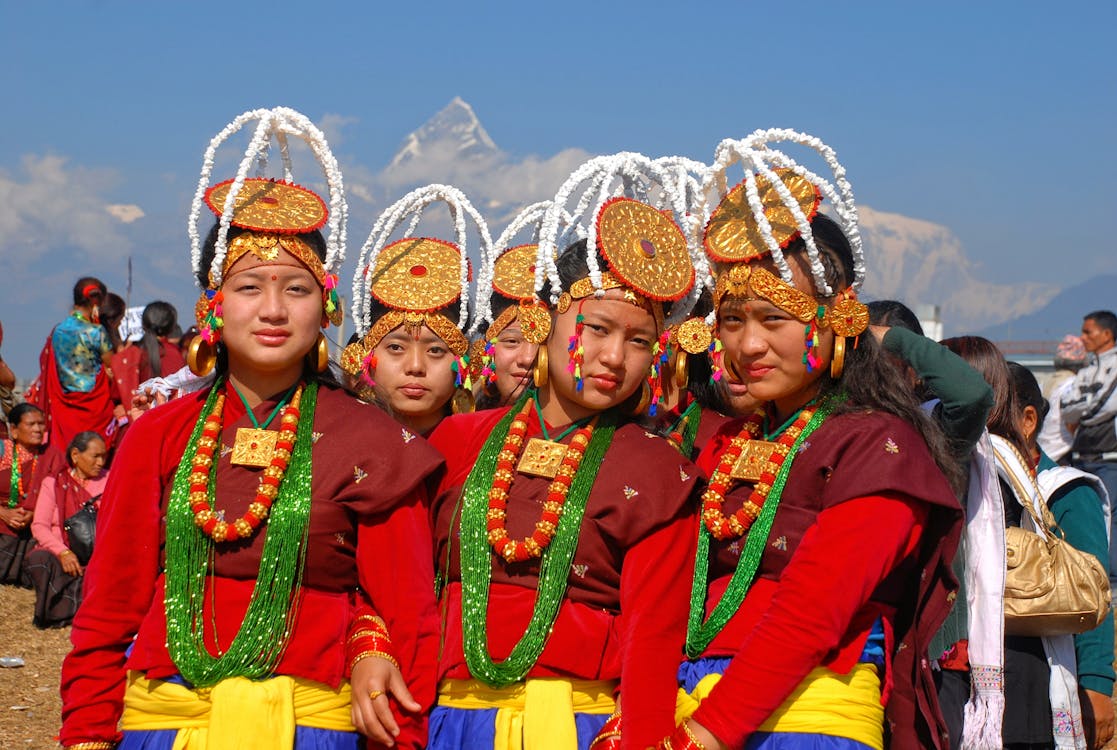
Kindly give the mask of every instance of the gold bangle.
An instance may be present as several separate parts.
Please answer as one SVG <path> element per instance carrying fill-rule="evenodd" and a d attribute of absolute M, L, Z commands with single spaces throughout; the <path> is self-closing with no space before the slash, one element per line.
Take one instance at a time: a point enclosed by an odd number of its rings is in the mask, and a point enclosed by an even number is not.
<path fill-rule="evenodd" d="M 351 674 L 356 664 L 365 658 L 374 657 L 379 657 L 388 661 L 399 670 L 399 664 L 393 656 L 385 652 L 376 650 L 370 650 L 361 652 L 354 656 L 350 662 L 349 669 Z"/>
<path fill-rule="evenodd" d="M 387 627 L 385 621 L 380 616 L 376 615 L 365 614 L 355 618 L 355 622 L 367 621 L 372 622 L 374 626 L 381 629 L 387 634 Z"/>
<path fill-rule="evenodd" d="M 705 745 L 698 740 L 689 726 L 687 720 L 684 720 L 681 725 L 683 730 L 691 744 L 698 750 L 706 750 Z"/>
<path fill-rule="evenodd" d="M 64 746 L 65 750 L 113 750 L 118 744 L 114 741 L 90 741 Z"/>
<path fill-rule="evenodd" d="M 362 629 L 356 631 L 349 636 L 347 643 L 353 644 L 352 643 L 362 638 L 374 637 L 391 643 L 391 640 L 386 633 L 379 631 L 367 629 Z"/>
<path fill-rule="evenodd" d="M 59 553 L 59 557 L 61 557 L 67 555 L 73 555 L 76 553 L 73 553 L 71 549 L 66 549 Z M 91 748 L 90 748 L 89 750 L 95 750 Z M 75 746 L 70 746 L 73 747 L 77 747 Z"/>

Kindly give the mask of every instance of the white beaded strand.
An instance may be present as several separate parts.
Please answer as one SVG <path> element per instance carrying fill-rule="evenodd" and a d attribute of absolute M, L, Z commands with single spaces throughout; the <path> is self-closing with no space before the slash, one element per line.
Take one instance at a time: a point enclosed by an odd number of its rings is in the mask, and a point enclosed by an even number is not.
<path fill-rule="evenodd" d="M 222 280 L 222 268 L 227 250 L 227 236 L 237 198 L 253 162 L 261 174 L 266 171 L 271 137 L 279 143 L 285 181 L 294 182 L 287 136 L 294 135 L 305 141 L 323 170 L 330 192 L 327 249 L 324 266 L 327 273 L 334 273 L 344 260 L 348 212 L 340 170 L 321 130 L 302 114 L 290 108 L 277 107 L 273 109 L 257 109 L 246 112 L 236 118 L 212 139 L 203 157 L 203 166 L 188 220 L 188 233 L 191 243 L 192 264 L 197 277 L 201 272 L 201 240 L 198 225 L 205 194 L 210 185 L 216 150 L 230 137 L 255 119 L 258 123 L 222 207 L 214 258 L 210 267 L 210 282 L 218 287 Z"/>
<path fill-rule="evenodd" d="M 461 288 L 459 312 L 460 327 L 469 321 L 470 301 L 467 218 L 473 222 L 479 236 L 481 265 L 479 284 L 486 280 L 491 287 L 491 268 L 486 269 L 485 259 L 492 255 L 492 239 L 486 222 L 461 191 L 449 185 L 431 184 L 413 190 L 395 202 L 379 216 L 361 249 L 353 281 L 354 302 L 351 313 L 358 336 L 365 336 L 371 326 L 372 283 L 370 270 L 374 267 L 379 256 L 393 234 L 405 220 L 409 221 L 405 237 L 412 237 L 427 207 L 436 202 L 444 202 L 449 210 L 460 260 L 459 273 Z"/>
<path fill-rule="evenodd" d="M 729 167 L 740 161 L 745 172 L 745 194 L 759 231 L 764 240 L 783 279 L 791 284 L 791 270 L 775 240 L 761 204 L 755 182 L 758 175 L 763 175 L 770 183 L 794 219 L 806 246 L 813 280 L 822 295 L 834 293 L 825 277 L 825 270 L 807 218 L 785 184 L 775 176 L 774 168 L 786 168 L 810 181 L 833 206 L 841 229 L 849 241 L 853 252 L 854 268 L 853 288 L 860 289 L 865 273 L 864 257 L 856 208 L 851 187 L 833 149 L 816 137 L 788 129 L 758 130 L 741 140 L 726 139 L 716 147 L 714 163 L 704 184 L 705 189 L 713 188 L 719 196 L 724 196 L 729 190 L 726 173 Z M 820 155 L 833 174 L 833 184 L 806 168 L 771 144 L 781 142 L 791 142 L 810 148 Z"/>

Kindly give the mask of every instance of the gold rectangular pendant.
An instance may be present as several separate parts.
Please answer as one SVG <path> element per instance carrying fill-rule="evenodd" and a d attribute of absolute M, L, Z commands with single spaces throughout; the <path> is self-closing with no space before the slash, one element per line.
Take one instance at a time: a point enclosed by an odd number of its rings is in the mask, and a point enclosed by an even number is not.
<path fill-rule="evenodd" d="M 249 466 L 265 468 L 269 465 L 274 454 L 278 436 L 278 432 L 252 428 L 238 428 L 237 430 L 230 462 L 235 465 Z"/>
<path fill-rule="evenodd" d="M 517 471 L 525 474 L 553 479 L 556 475 L 561 464 L 566 454 L 567 446 L 563 444 L 539 438 L 531 438 L 524 449 L 517 466 Z"/>
<path fill-rule="evenodd" d="M 731 470 L 731 478 L 740 481 L 755 482 L 759 480 L 768 461 L 774 452 L 783 447 L 779 443 L 755 440 L 747 440 L 744 445 L 741 454 Z"/>

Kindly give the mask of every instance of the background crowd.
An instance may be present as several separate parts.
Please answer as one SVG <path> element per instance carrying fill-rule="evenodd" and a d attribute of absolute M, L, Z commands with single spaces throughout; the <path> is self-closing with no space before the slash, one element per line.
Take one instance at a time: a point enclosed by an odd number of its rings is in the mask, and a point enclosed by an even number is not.
<path fill-rule="evenodd" d="M 353 303 L 357 332 L 335 365 L 321 329 L 339 320 L 337 232 L 320 233 L 339 208 L 340 180 L 316 143 L 331 189 L 330 204 L 296 184 L 241 176 L 203 191 L 217 223 L 197 246 L 198 328 L 183 335 L 167 302 L 131 309 L 94 276 L 76 280 L 71 313 L 48 333 L 37 376 L 19 399 L 6 398 L 0 485 L 0 581 L 36 590 L 33 621 L 39 628 L 74 626 L 74 649 L 63 672 L 64 745 L 76 748 L 145 747 L 291 732 L 295 746 L 353 747 L 359 733 L 387 745 L 506 746 L 492 733 L 520 720 L 525 746 L 555 730 L 577 746 L 777 747 L 783 736 L 837 736 L 861 746 L 1100 748 L 1114 736 L 1113 511 L 1117 479 L 1117 316 L 1094 310 L 1056 352 L 1057 377 L 1038 379 L 976 335 L 932 342 L 900 301 L 858 302 L 865 269 L 851 199 L 787 169 L 746 177 L 754 215 L 739 208 L 746 190 L 726 185 L 705 229 L 704 256 L 684 237 L 687 185 L 660 162 L 625 154 L 588 161 L 558 192 L 564 201 L 591 183 L 575 210 L 595 217 L 594 233 L 559 250 L 560 197 L 532 218 L 540 251 L 517 257 L 510 235 L 494 244 L 465 195 L 442 184 L 414 191 L 388 210 L 362 250 Z M 1086 627 L 1020 625 L 1010 584 L 1017 529 L 1076 548 L 1106 595 Z M 391 234 L 439 202 L 456 218 L 454 241 Z M 636 183 L 633 171 L 679 199 L 673 211 L 604 191 L 613 179 Z M 465 216 L 482 236 L 484 303 L 471 311 Z M 279 690 L 294 703 L 273 718 L 247 728 L 234 714 Z M 801 200 L 800 224 L 782 228 L 763 218 L 766 202 Z M 760 160 L 774 153 L 740 142 L 718 150 Z M 211 698 L 215 706 L 203 727 L 183 717 Z M 750 247 L 746 231 L 786 234 Z M 836 220 L 815 212 L 823 194 L 835 204 Z M 86 570 L 95 550 L 90 598 L 82 610 Z M 556 301 L 553 312 L 542 303 L 542 277 Z M 681 667 L 664 656 L 685 640 Z M 666 325 L 676 306 L 695 316 Z M 296 112 L 267 112 L 301 126 Z M 219 440 L 237 425 L 233 447 Z"/>

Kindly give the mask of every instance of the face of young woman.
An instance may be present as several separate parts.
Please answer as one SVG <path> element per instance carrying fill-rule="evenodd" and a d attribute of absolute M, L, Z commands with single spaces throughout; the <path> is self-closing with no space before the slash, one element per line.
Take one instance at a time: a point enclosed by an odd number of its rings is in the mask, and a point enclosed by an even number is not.
<path fill-rule="evenodd" d="M 512 321 L 498 336 L 494 342 L 493 363 L 497 377 L 496 386 L 503 403 L 510 403 L 530 383 L 533 365 L 538 348 L 538 344 L 532 344 L 524 340 L 518 321 Z"/>
<path fill-rule="evenodd" d="M 94 478 L 100 474 L 105 464 L 107 454 L 105 443 L 98 438 L 90 441 L 84 451 L 72 450 L 70 456 L 75 470 L 84 478 Z"/>
<path fill-rule="evenodd" d="M 805 324 L 789 313 L 765 300 L 727 297 L 718 309 L 719 331 L 729 368 L 747 387 L 748 394 L 760 402 L 773 402 L 780 417 L 788 416 L 811 400 L 819 391 L 821 377 L 830 360 L 833 346 L 833 333 L 828 328 L 819 330 L 819 357 L 823 365 L 809 373 L 803 358 L 805 347 Z M 793 257 L 791 263 L 795 286 L 802 291 L 814 295 L 810 278 Z"/>
<path fill-rule="evenodd" d="M 590 298 L 575 301 L 566 312 L 557 315 L 548 342 L 549 382 L 540 394 L 544 417 L 553 424 L 568 423 L 619 405 L 635 393 L 646 378 L 653 359 L 652 348 L 658 336 L 655 321 L 649 312 L 624 300 L 621 290 L 608 290 L 602 299 Z M 584 350 L 584 360 L 581 366 L 583 388 L 578 392 L 573 374 L 567 368 L 569 361 L 568 342 L 574 334 L 579 311 L 585 319 L 581 340 Z"/>
<path fill-rule="evenodd" d="M 375 347 L 376 365 L 372 375 L 376 391 L 382 400 L 390 406 L 395 415 L 414 429 L 424 432 L 434 427 L 444 414 L 455 389 L 455 376 L 451 368 L 455 358 L 446 343 L 429 328 L 424 325 L 415 333 L 402 326 L 388 333 Z"/>
<path fill-rule="evenodd" d="M 24 447 L 30 449 L 36 448 L 42 445 L 45 436 L 46 424 L 44 414 L 35 408 L 24 413 L 18 425 L 10 427 L 11 438 Z"/>
<path fill-rule="evenodd" d="M 263 261 L 249 252 L 233 266 L 222 287 L 224 326 L 220 334 L 228 352 L 231 375 L 270 375 L 297 378 L 303 367 L 303 359 L 314 345 L 324 320 L 321 291 L 313 274 L 285 251 L 281 251 L 275 261 Z"/>

